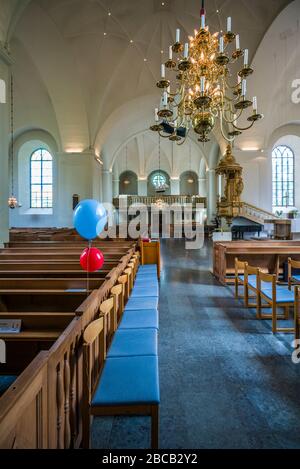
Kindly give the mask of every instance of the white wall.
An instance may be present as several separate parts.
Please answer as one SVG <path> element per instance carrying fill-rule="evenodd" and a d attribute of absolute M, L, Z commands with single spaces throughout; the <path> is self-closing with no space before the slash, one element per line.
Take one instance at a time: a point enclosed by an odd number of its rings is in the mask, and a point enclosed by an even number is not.
<path fill-rule="evenodd" d="M 95 198 L 101 201 L 100 190 L 102 185 L 101 180 L 101 169 L 99 163 L 95 162 L 94 154 L 89 152 L 77 154 L 75 153 L 59 153 L 50 145 L 43 140 L 36 139 L 32 139 L 22 144 L 21 144 L 16 154 L 14 167 L 15 169 L 15 179 L 17 187 L 16 195 L 21 207 L 10 211 L 10 226 L 15 227 L 72 227 L 73 223 L 72 219 L 73 215 L 72 198 L 73 194 L 78 194 L 81 200 L 88 198 Z M 30 206 L 30 157 L 33 151 L 41 147 L 47 149 L 53 155 L 53 209 L 32 209 Z"/>

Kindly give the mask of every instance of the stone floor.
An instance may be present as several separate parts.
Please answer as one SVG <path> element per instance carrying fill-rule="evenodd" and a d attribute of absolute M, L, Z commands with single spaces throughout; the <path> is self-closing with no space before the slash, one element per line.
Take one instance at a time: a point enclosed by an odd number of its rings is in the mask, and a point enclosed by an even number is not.
<path fill-rule="evenodd" d="M 300 448 L 300 365 L 294 365 L 291 360 L 293 334 L 275 336 L 271 334 L 270 321 L 256 321 L 254 311 L 244 309 L 242 302 L 234 300 L 232 288 L 221 286 L 210 273 L 212 255 L 211 246 L 207 244 L 200 251 L 186 251 L 183 240 L 163 240 L 162 245 L 162 270 L 160 294 L 160 317 L 159 350 L 161 396 L 160 423 L 160 447 L 164 449 L 219 448 Z M 93 425 L 93 447 L 109 449 L 149 448 L 150 423 L 148 418 L 123 418 L 96 418 Z"/>

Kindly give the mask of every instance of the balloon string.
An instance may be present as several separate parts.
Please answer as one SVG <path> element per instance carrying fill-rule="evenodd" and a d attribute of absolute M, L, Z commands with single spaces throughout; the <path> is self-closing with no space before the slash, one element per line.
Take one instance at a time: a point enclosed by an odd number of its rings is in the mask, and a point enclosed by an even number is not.
<path fill-rule="evenodd" d="M 89 283 L 90 285 L 89 278 L 90 278 L 89 275 L 90 266 L 89 262 L 90 254 L 90 250 L 92 246 L 92 242 L 90 239 L 89 244 L 88 250 L 87 265 L 87 298 L 89 295 Z"/>

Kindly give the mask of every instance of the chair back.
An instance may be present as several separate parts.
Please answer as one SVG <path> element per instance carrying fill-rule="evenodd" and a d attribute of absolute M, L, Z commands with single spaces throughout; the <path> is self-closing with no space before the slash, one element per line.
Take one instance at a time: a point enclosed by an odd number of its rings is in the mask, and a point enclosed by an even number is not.
<path fill-rule="evenodd" d="M 114 304 L 115 312 L 117 318 L 117 322 L 119 323 L 122 317 L 124 309 L 124 288 L 122 284 L 119 284 L 114 286 L 111 290 L 111 296 L 112 296 L 114 300 Z"/>
<path fill-rule="evenodd" d="M 129 296 L 133 287 L 133 269 L 131 267 L 127 267 L 124 271 L 124 275 L 125 273 L 128 277 L 129 292 Z"/>
<path fill-rule="evenodd" d="M 254 266 L 251 266 L 247 264 L 245 270 L 245 281 L 248 281 L 248 277 L 251 275 L 255 275 L 257 279 L 258 276 L 259 268 Z"/>
<path fill-rule="evenodd" d="M 124 274 L 118 278 L 118 283 L 123 285 L 123 290 L 124 306 L 127 301 L 128 301 L 129 297 L 129 286 L 128 275 L 125 274 L 124 276 Z"/>
<path fill-rule="evenodd" d="M 300 261 L 296 261 L 291 259 L 292 258 L 288 258 L 288 282 L 289 288 L 291 288 L 292 282 L 293 273 L 293 269 L 299 269 L 300 271 Z"/>
<path fill-rule="evenodd" d="M 86 402 L 89 406 L 93 394 L 98 382 L 105 360 L 106 349 L 104 327 L 104 318 L 102 317 L 89 324 L 85 330 L 83 336 L 83 394 Z"/>
<path fill-rule="evenodd" d="M 117 328 L 117 317 L 115 308 L 114 303 L 114 298 L 109 298 L 109 299 L 101 303 L 99 308 L 100 312 L 100 317 L 104 317 L 104 327 L 106 338 L 106 348 L 108 348 L 110 344 L 114 334 Z"/>
<path fill-rule="evenodd" d="M 272 274 L 266 273 L 262 271 L 259 268 L 257 279 L 257 288 L 259 293 L 261 292 L 262 288 L 261 289 L 261 284 L 262 282 L 266 283 L 270 283 L 272 287 L 272 299 L 276 304 L 276 284 L 277 278 L 276 274 Z"/>
<path fill-rule="evenodd" d="M 235 258 L 235 277 L 238 278 L 242 271 L 243 275 L 248 264 L 247 262 L 241 261 L 237 258 Z"/>

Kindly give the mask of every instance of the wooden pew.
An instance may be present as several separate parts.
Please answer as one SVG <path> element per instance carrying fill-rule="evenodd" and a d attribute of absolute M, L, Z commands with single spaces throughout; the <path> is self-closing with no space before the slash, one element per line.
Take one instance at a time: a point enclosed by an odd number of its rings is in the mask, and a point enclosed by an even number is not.
<path fill-rule="evenodd" d="M 18 261 L 4 261 L 0 262 L 0 271 L 5 271 L 9 270 L 18 271 L 24 270 L 28 271 L 30 270 L 35 271 L 39 271 L 43 270 L 48 271 L 52 270 L 57 271 L 61 270 L 64 271 L 80 271 L 83 273 L 85 272 L 82 270 L 79 261 L 38 261 L 40 262 L 32 261 L 28 261 L 24 262 Z M 118 261 L 114 262 L 105 262 L 102 269 L 100 269 L 100 273 L 103 270 L 110 270 L 118 265 Z"/>
<path fill-rule="evenodd" d="M 14 385 L 0 399 L 0 428 L 11 428 L 10 435 L 0 431 L 0 448 L 74 448 L 80 447 L 82 439 L 82 345 L 82 335 L 84 328 L 99 315 L 99 304 L 110 296 L 111 289 L 117 282 L 118 278 L 126 267 L 135 249 L 133 246 L 131 252 L 120 258 L 118 265 L 112 269 L 98 289 L 93 291 L 87 299 L 86 294 L 58 290 L 20 291 L 16 294 L 12 290 L 1 297 L 2 302 L 12 314 L 21 316 L 25 320 L 29 330 L 32 325 L 36 324 L 38 330 L 42 331 L 43 321 L 50 321 L 50 326 L 54 331 L 56 317 L 61 321 L 71 319 L 73 314 L 68 311 L 76 311 L 76 315 L 51 347 L 51 341 L 45 342 L 29 342 L 19 341 L 18 344 L 26 343 L 29 360 L 28 345 L 32 343 L 36 345 L 36 349 L 43 346 L 50 350 L 43 356 L 46 361 L 41 368 L 35 365 L 35 374 L 30 368 L 36 362 L 28 363 L 28 368 L 20 370 L 21 374 L 17 381 L 22 379 L 22 392 L 14 393 Z M 37 405 L 40 401 L 35 400 L 36 396 L 44 396 L 40 391 L 42 386 L 35 386 L 34 379 L 43 384 L 43 390 L 47 391 L 41 402 L 45 406 L 42 413 Z M 29 423 L 28 418 L 39 422 L 38 428 Z M 51 314 L 56 312 L 60 313 L 51 320 Z M 18 420 L 13 409 L 19 409 Z M 7 398 L 13 403 L 11 407 L 7 405 Z M 38 409 L 39 421 L 33 411 Z M 8 317 L 9 312 L 5 311 L 2 317 Z M 26 434 L 30 429 L 31 435 L 27 438 Z M 16 359 L 16 364 L 20 366 L 20 362 Z M 9 418 L 9 425 L 4 419 Z M 43 311 L 47 311 L 45 315 L 43 320 Z M 15 308 L 16 301 L 19 307 Z M 27 370 L 31 373 L 31 379 Z M 31 354 L 35 351 L 30 349 Z"/>
<path fill-rule="evenodd" d="M 30 291 L 30 290 L 37 291 L 41 290 L 48 291 L 53 291 L 51 290 L 71 292 L 78 293 L 76 292 L 88 289 L 93 290 L 99 288 L 105 280 L 101 277 L 97 278 L 90 278 L 84 277 L 82 278 L 25 278 L 27 279 L 19 278 L 0 278 L 0 296 L 6 291 Z"/>
<path fill-rule="evenodd" d="M 0 278 L 12 278 L 21 277 L 22 279 L 31 278 L 44 278 L 44 279 L 61 277 L 72 278 L 77 278 L 81 279 L 86 278 L 86 273 L 82 270 L 48 270 L 49 271 L 43 270 L 9 270 L 1 271 L 0 269 Z M 96 278 L 104 278 L 108 275 L 111 270 L 107 269 L 101 270 L 97 272 L 89 273 L 89 278 L 93 279 Z"/>
<path fill-rule="evenodd" d="M 225 285 L 234 282 L 234 274 L 235 270 L 234 263 L 236 258 L 249 264 L 254 267 L 259 267 L 270 273 L 274 274 L 278 277 L 282 269 L 283 264 L 292 256 L 296 260 L 300 260 L 300 241 L 295 241 L 237 241 L 239 242 L 214 243 L 213 250 L 213 273 L 219 281 Z"/>
<path fill-rule="evenodd" d="M 48 387 L 48 377 L 47 373 L 48 365 L 48 352 L 41 352 L 22 373 L 4 395 L 0 399 L 0 449 L 46 449 L 48 446 L 48 405 L 47 401 Z"/>

